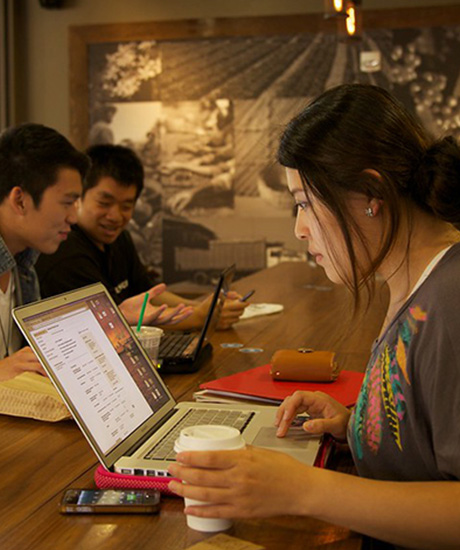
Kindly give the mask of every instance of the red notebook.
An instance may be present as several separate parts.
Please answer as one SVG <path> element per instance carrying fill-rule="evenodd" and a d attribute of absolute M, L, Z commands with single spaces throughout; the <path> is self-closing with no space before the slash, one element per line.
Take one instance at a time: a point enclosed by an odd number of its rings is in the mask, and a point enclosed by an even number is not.
<path fill-rule="evenodd" d="M 364 375 L 358 372 L 342 370 L 335 382 L 320 383 L 308 382 L 274 381 L 270 374 L 270 364 L 268 364 L 202 384 L 200 386 L 206 393 L 235 398 L 246 398 L 275 404 L 279 403 L 286 397 L 298 390 L 313 391 L 321 391 L 329 395 L 346 406 L 352 406 L 356 401 Z"/>

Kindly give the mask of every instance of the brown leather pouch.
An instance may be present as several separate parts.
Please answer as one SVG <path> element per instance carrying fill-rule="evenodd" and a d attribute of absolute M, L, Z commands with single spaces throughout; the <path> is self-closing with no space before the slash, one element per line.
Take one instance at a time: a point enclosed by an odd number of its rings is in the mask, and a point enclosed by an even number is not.
<path fill-rule="evenodd" d="M 291 349 L 278 350 L 274 353 L 271 359 L 271 376 L 275 380 L 315 382 L 332 382 L 338 377 L 338 366 L 335 359 L 335 353 L 328 351 L 316 351 L 306 348 L 301 348 L 297 350 Z"/>

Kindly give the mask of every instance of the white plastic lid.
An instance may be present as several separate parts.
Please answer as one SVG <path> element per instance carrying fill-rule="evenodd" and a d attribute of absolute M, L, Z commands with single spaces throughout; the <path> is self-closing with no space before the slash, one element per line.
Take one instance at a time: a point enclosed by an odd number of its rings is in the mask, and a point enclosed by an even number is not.
<path fill-rule="evenodd" d="M 240 432 L 235 428 L 226 426 L 212 425 L 199 425 L 197 426 L 192 426 L 182 429 L 180 435 L 175 444 L 175 451 L 178 452 L 189 450 L 234 450 L 244 448 L 245 442 Z"/>

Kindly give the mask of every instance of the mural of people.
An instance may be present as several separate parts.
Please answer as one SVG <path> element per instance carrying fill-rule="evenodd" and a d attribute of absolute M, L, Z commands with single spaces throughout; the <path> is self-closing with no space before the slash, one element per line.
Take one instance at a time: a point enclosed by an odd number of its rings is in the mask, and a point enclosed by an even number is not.
<path fill-rule="evenodd" d="M 111 127 L 111 123 L 118 108 L 110 104 L 102 104 L 94 109 L 94 121 L 90 128 L 89 135 L 89 145 L 114 144 L 114 135 Z"/>
<path fill-rule="evenodd" d="M 128 145 L 137 151 L 145 166 L 147 191 L 140 200 L 139 215 L 134 221 L 132 230 L 143 261 L 160 262 L 154 267 L 158 270 L 165 261 L 161 230 L 163 217 L 176 218 L 181 228 L 188 223 L 195 228 L 200 225 L 212 235 L 208 246 L 237 250 L 242 242 L 265 243 L 267 257 L 304 257 L 304 249 L 292 238 L 292 205 L 282 173 L 274 165 L 274 152 L 282 127 L 311 99 L 326 89 L 344 82 L 376 84 L 389 90 L 420 118 L 429 131 L 435 134 L 446 132 L 460 137 L 460 67 L 457 61 L 460 51 L 460 27 L 453 27 L 370 30 L 359 40 L 344 42 L 336 35 L 323 33 L 274 36 L 226 37 L 102 44 L 91 45 L 90 54 L 90 89 L 91 141 L 101 123 L 98 113 L 102 105 L 112 107 L 113 120 L 108 125 L 107 139 Z M 367 72 L 360 69 L 360 55 L 368 51 L 379 53 L 380 69 Z M 180 269 L 177 258 L 183 251 L 183 244 L 167 242 L 174 249 L 182 249 L 171 259 L 168 255 L 167 268 L 176 281 Z M 269 249 L 275 244 L 283 250 L 274 256 Z"/>

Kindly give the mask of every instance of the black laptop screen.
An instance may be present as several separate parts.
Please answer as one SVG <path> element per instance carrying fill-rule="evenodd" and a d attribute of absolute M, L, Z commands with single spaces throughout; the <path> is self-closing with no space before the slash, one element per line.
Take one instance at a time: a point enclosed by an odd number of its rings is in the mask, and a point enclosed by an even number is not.
<path fill-rule="evenodd" d="M 107 454 L 145 422 L 168 401 L 168 396 L 152 370 L 152 366 L 140 351 L 137 343 L 122 321 L 118 313 L 106 295 L 102 292 L 24 319 L 28 332 L 52 370 L 57 381 L 70 400 L 102 451 Z"/>

